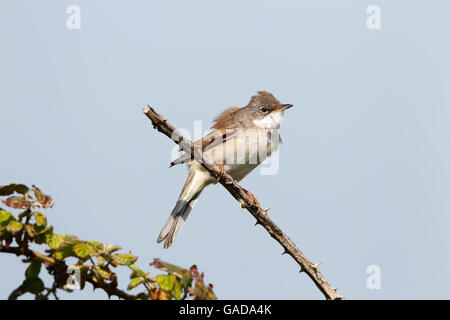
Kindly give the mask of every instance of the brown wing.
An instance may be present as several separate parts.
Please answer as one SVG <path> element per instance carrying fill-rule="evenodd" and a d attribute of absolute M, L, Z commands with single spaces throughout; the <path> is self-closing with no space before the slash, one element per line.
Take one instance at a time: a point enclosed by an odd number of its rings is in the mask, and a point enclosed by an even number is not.
<path fill-rule="evenodd" d="M 195 146 L 201 143 L 203 152 L 212 148 L 218 144 L 224 142 L 234 136 L 235 132 L 233 124 L 235 124 L 235 118 L 234 113 L 240 109 L 239 107 L 230 107 L 224 111 L 214 120 L 214 124 L 211 128 L 213 131 L 204 137 L 194 142 Z M 189 153 L 184 153 L 184 154 L 172 162 L 171 161 L 170 167 L 175 165 L 189 162 L 192 158 Z"/>
<path fill-rule="evenodd" d="M 220 129 L 233 128 L 235 123 L 235 115 L 234 117 L 235 112 L 239 110 L 241 108 L 237 107 L 230 107 L 224 111 L 214 120 L 215 124 L 210 128 L 215 129 Z"/>
<path fill-rule="evenodd" d="M 232 129 L 221 130 L 215 129 L 213 131 L 204 137 L 194 142 L 194 145 L 197 145 L 201 143 L 203 151 L 206 151 L 216 146 L 221 143 L 223 143 L 231 138 L 236 134 L 236 130 Z M 179 157 L 175 160 L 170 163 L 170 167 L 180 164 L 184 163 L 188 163 L 193 157 L 189 153 L 185 153 Z"/>

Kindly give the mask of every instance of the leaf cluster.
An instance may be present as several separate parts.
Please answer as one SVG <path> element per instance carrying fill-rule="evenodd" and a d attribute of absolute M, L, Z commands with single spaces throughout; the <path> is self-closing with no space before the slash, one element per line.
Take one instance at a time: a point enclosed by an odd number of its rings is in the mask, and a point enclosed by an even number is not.
<path fill-rule="evenodd" d="M 0 197 L 7 197 L 1 201 L 7 207 L 12 208 L 7 210 L 0 207 L 0 252 L 13 254 L 24 257 L 22 261 L 28 265 L 25 274 L 25 278 L 21 285 L 11 293 L 9 299 L 16 299 L 26 293 L 31 293 L 38 299 L 58 298 L 57 290 L 72 291 L 77 288 L 84 289 L 88 282 L 96 289 L 102 289 L 110 296 L 114 295 L 124 299 L 144 300 L 195 299 L 203 300 L 216 298 L 211 285 L 206 285 L 203 280 L 203 273 L 199 273 L 195 265 L 188 269 L 170 264 L 157 258 L 149 265 L 164 273 L 152 277 L 148 271 L 143 271 L 137 264 L 138 257 L 130 252 L 121 252 L 122 247 L 90 240 L 83 240 L 73 235 L 57 234 L 49 223 L 43 211 L 52 207 L 52 198 L 44 193 L 34 185 L 30 188 L 22 184 L 11 184 L 4 186 L 0 186 Z M 130 269 L 130 279 L 126 290 L 119 289 L 116 269 L 121 267 Z M 52 285 L 46 287 L 40 275 L 43 268 L 53 277 Z M 33 244 L 41 245 L 44 249 L 40 252 L 29 248 Z M 12 214 L 11 209 L 19 212 Z"/>

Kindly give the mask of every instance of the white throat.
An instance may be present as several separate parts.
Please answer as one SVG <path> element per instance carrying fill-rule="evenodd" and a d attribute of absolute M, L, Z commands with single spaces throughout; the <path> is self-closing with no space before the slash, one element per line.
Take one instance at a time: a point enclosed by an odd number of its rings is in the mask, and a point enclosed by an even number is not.
<path fill-rule="evenodd" d="M 279 129 L 283 119 L 283 111 L 280 112 L 274 112 L 268 115 L 262 119 L 257 120 L 253 120 L 253 123 L 257 126 L 264 129 Z"/>

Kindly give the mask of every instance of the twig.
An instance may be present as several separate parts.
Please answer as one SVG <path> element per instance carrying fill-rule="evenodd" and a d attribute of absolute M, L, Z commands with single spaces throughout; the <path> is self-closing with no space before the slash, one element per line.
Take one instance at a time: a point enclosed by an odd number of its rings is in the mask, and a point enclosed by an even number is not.
<path fill-rule="evenodd" d="M 27 247 L 22 248 L 18 247 L 8 247 L 0 245 L 0 252 L 9 253 L 19 256 L 24 256 L 31 259 L 33 258 L 38 259 L 43 262 L 49 267 L 51 266 L 54 269 L 55 281 L 61 289 L 65 283 L 64 278 L 59 278 L 55 275 L 60 274 L 67 275 L 67 266 L 64 262 L 55 260 L 51 257 L 46 256 L 36 251 L 31 250 Z M 134 295 L 129 294 L 124 291 L 120 290 L 117 286 L 112 283 L 107 283 L 103 281 L 99 281 L 92 275 L 88 273 L 86 277 L 85 281 L 91 283 L 94 288 L 100 288 L 104 290 L 109 297 L 114 295 L 125 300 L 134 300 L 139 299 Z M 9 299 L 16 299 L 24 293 L 21 285 L 10 294 Z M 53 292 L 54 296 L 56 298 L 56 292 Z"/>
<path fill-rule="evenodd" d="M 301 267 L 300 272 L 305 272 L 313 281 L 328 300 L 340 300 L 345 298 L 337 294 L 337 289 L 331 286 L 322 275 L 318 268 L 318 264 L 311 263 L 295 244 L 269 217 L 266 210 L 264 210 L 259 206 L 257 201 L 252 201 L 246 191 L 236 183 L 232 177 L 208 159 L 206 155 L 202 153 L 200 148 L 195 146 L 189 139 L 187 139 L 164 118 L 148 105 L 143 110 L 144 114 L 150 119 L 155 129 L 164 134 L 180 146 L 183 151 L 193 155 L 196 160 L 200 159 L 200 163 L 229 191 L 231 195 L 253 215 L 257 220 L 256 224 L 262 225 L 273 238 L 284 248 L 284 252 L 290 255 Z"/>
<path fill-rule="evenodd" d="M 8 298 L 8 300 L 16 300 L 22 295 L 26 293 L 26 291 L 24 289 L 22 283 L 19 287 L 12 291 Z"/>

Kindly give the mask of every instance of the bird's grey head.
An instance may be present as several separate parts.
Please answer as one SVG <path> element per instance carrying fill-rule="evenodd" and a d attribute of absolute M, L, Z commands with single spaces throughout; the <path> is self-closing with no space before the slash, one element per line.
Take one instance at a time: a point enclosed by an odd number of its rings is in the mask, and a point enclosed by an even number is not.
<path fill-rule="evenodd" d="M 252 121 L 252 123 L 258 127 L 266 129 L 278 129 L 283 119 L 284 111 L 292 107 L 292 104 L 283 104 L 274 97 L 271 93 L 264 91 L 258 91 L 256 95 L 252 97 L 248 105 L 240 110 L 247 119 Z"/>

